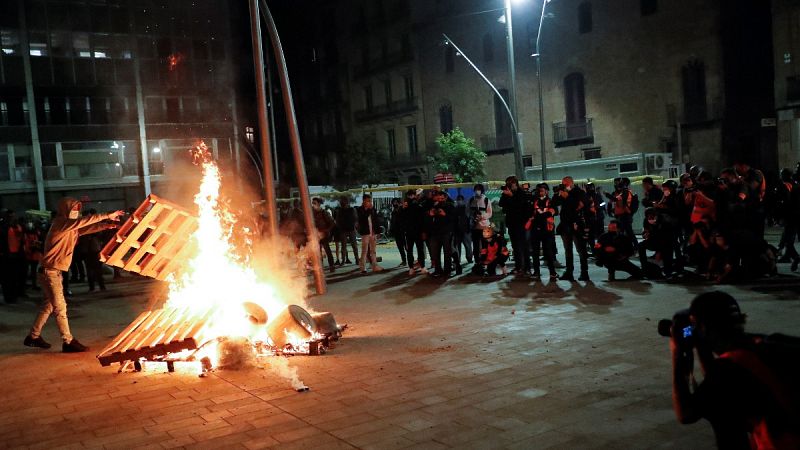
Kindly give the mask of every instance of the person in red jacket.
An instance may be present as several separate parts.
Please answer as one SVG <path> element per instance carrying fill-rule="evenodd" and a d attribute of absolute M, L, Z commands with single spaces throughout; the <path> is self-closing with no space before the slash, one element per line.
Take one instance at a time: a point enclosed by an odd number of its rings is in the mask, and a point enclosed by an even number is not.
<path fill-rule="evenodd" d="M 62 284 L 62 272 L 68 271 L 79 236 L 93 233 L 116 227 L 105 220 L 118 221 L 120 216 L 124 215 L 124 211 L 119 210 L 108 214 L 100 214 L 81 217 L 82 202 L 65 196 L 59 203 L 57 214 L 45 239 L 44 250 L 39 269 L 39 280 L 44 296 L 41 308 L 28 335 L 24 341 L 24 345 L 46 349 L 52 346 L 41 337 L 41 332 L 50 315 L 55 314 L 57 324 L 63 341 L 62 351 L 67 353 L 88 351 L 88 347 L 75 340 L 70 331 L 67 316 L 67 311 Z"/>
<path fill-rule="evenodd" d="M 505 264 L 508 260 L 510 253 L 506 245 L 506 241 L 499 233 L 495 232 L 492 226 L 488 226 L 482 230 L 482 235 L 479 259 L 479 264 L 474 265 L 476 274 L 483 275 L 495 276 L 497 267 L 500 267 L 503 275 L 507 275 L 507 269 Z"/>

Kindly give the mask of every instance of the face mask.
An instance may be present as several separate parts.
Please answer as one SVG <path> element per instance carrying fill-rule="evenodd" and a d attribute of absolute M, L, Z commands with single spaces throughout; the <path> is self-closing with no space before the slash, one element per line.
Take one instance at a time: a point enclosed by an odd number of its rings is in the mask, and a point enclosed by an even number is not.
<path fill-rule="evenodd" d="M 70 211 L 68 217 L 70 219 L 74 220 L 79 218 L 80 216 L 80 211 Z"/>
<path fill-rule="evenodd" d="M 477 190 L 475 192 L 476 197 L 477 196 L 481 196 L 482 192 L 483 191 Z"/>
<path fill-rule="evenodd" d="M 541 195 L 538 197 L 542 200 L 546 199 L 546 195 Z"/>
<path fill-rule="evenodd" d="M 568 185 L 570 186 L 566 186 L 565 189 L 568 192 L 572 190 L 572 185 Z"/>

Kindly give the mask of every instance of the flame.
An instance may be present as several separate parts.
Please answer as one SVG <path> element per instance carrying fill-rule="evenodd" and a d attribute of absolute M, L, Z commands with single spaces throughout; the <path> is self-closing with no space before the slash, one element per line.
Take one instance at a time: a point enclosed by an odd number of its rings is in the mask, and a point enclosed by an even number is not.
<path fill-rule="evenodd" d="M 291 289 L 282 285 L 279 280 L 260 280 L 252 267 L 248 265 L 249 259 L 237 256 L 242 252 L 231 243 L 238 219 L 219 198 L 222 179 L 219 168 L 213 161 L 206 145 L 201 141 L 191 152 L 196 163 L 202 166 L 203 178 L 194 200 L 198 208 L 198 228 L 189 241 L 196 249 L 195 254 L 188 260 L 179 276 L 171 278 L 167 306 L 177 308 L 188 308 L 201 316 L 211 313 L 211 318 L 200 334 L 207 345 L 197 352 L 196 357 L 208 356 L 216 367 L 218 360 L 215 339 L 221 337 L 244 337 L 253 342 L 268 342 L 267 328 L 265 324 L 254 319 L 247 303 L 258 305 L 266 312 L 267 320 L 277 317 L 287 305 L 285 299 L 292 299 L 296 304 L 297 296 L 289 292 L 280 293 L 278 288 Z"/>
<path fill-rule="evenodd" d="M 169 71 L 173 71 L 177 68 L 178 64 L 182 62 L 183 58 L 183 54 L 179 53 L 173 53 L 175 54 L 170 54 L 167 59 L 168 59 L 168 67 Z"/>

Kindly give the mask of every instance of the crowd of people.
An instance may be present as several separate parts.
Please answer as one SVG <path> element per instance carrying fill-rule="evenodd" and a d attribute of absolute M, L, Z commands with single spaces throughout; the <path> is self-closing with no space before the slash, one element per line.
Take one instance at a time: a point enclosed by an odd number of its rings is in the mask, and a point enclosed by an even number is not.
<path fill-rule="evenodd" d="M 369 194 L 364 194 L 361 206 L 352 206 L 349 197 L 340 197 L 338 207 L 326 209 L 324 199 L 313 198 L 314 220 L 329 270 L 352 263 L 348 247 L 362 274 L 367 272 L 367 261 L 374 272 L 383 271 L 375 256 L 376 237 L 391 235 L 410 277 L 422 273 L 444 278 L 463 274 L 466 265 L 473 276 L 511 275 L 541 278 L 544 265 L 551 279 L 589 281 L 589 262 L 606 269 L 611 282 L 621 271 L 636 279 L 672 279 L 693 275 L 718 283 L 775 275 L 778 263 L 791 263 L 790 269 L 797 272 L 800 256 L 794 247 L 800 215 L 800 190 L 796 189 L 800 174 L 784 168 L 778 185 L 768 186 L 764 174 L 742 161 L 716 175 L 696 166 L 676 179 L 657 183 L 650 177 L 642 178 L 640 195 L 633 191 L 630 178 L 618 177 L 608 193 L 590 181 L 580 185 L 567 176 L 556 186 L 541 183 L 532 187 L 510 175 L 502 187 L 498 203 L 487 198 L 485 185 L 476 184 L 469 199 L 459 194 L 453 199 L 440 188 L 408 190 L 402 199 L 393 199 L 388 213 L 377 211 Z M 281 216 L 282 231 L 300 247 L 307 239 L 297 205 Z M 784 228 L 777 248 L 765 240 L 766 223 L 774 220 Z M 563 244 L 564 265 L 558 260 L 557 235 Z M 638 216 L 644 217 L 641 223 L 633 223 Z"/>

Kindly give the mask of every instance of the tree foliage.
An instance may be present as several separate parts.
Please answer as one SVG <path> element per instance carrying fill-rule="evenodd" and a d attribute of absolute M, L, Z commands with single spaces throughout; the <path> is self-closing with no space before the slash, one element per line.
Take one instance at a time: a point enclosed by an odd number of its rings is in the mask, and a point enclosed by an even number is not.
<path fill-rule="evenodd" d="M 342 160 L 343 168 L 343 175 L 346 185 L 352 185 L 361 186 L 366 184 L 370 186 L 380 184 L 382 167 L 386 158 L 385 149 L 381 148 L 373 136 L 366 136 L 359 139 L 353 140 L 346 145 Z"/>
<path fill-rule="evenodd" d="M 484 176 L 484 164 L 487 156 L 482 150 L 476 147 L 474 139 L 468 138 L 458 127 L 448 133 L 439 135 L 435 141 L 439 150 L 437 155 L 429 157 L 429 161 L 438 172 L 451 173 L 457 182 L 468 182 L 475 181 Z"/>

